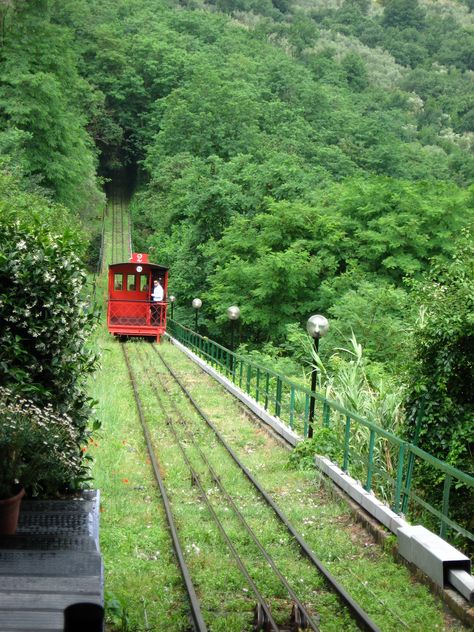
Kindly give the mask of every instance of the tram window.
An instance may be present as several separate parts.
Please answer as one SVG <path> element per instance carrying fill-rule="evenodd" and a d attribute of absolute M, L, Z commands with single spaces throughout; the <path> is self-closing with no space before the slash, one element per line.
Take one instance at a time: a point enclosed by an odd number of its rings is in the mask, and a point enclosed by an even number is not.
<path fill-rule="evenodd" d="M 148 275 L 144 274 L 141 274 L 140 277 L 140 291 L 145 292 L 149 291 L 148 279 Z"/>
<path fill-rule="evenodd" d="M 127 277 L 127 290 L 130 291 L 134 291 L 136 290 L 135 275 L 131 274 L 128 274 Z"/>
<path fill-rule="evenodd" d="M 122 290 L 123 288 L 123 278 L 122 274 L 114 274 L 114 289 L 117 290 Z"/>

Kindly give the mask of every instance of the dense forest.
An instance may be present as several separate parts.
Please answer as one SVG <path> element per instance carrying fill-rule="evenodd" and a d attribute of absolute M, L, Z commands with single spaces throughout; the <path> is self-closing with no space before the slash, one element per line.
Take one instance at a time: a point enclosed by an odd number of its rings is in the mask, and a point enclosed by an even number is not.
<path fill-rule="evenodd" d="M 344 351 L 353 332 L 363 351 L 363 371 L 373 393 L 393 393 L 406 409 L 405 433 L 411 438 L 411 411 L 423 396 L 428 402 L 422 441 L 427 449 L 467 471 L 472 469 L 472 379 L 474 338 L 472 225 L 474 217 L 474 102 L 473 95 L 474 17 L 472 0 L 180 0 L 0 0 L 0 167 L 15 191 L 59 204 L 80 220 L 93 244 L 103 203 L 102 184 L 112 177 L 126 177 L 136 183 L 132 206 L 133 238 L 136 249 L 150 252 L 154 260 L 171 268 L 171 292 L 177 296 L 177 320 L 191 323 L 190 302 L 195 295 L 203 299 L 202 331 L 224 343 L 228 342 L 227 306 L 237 303 L 241 309 L 240 350 L 300 378 L 305 357 L 303 327 L 309 315 L 323 312 L 331 321 L 330 333 L 321 346 L 321 358 L 334 373 L 353 356 Z"/>

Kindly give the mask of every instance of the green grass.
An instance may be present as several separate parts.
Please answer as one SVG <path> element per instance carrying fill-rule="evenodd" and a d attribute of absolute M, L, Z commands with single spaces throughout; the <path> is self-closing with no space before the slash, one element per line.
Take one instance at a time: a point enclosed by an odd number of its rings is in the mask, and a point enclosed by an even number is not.
<path fill-rule="evenodd" d="M 287 470 L 288 453 L 245 417 L 234 400 L 175 348 L 165 342 L 159 348 L 245 463 L 271 494 L 329 569 L 383 630 L 404 629 L 421 631 L 462 629 L 445 621 L 442 608 L 426 587 L 413 580 L 407 569 L 395 563 L 352 518 L 346 506 L 331 494 L 316 473 Z M 145 630 L 145 611 L 151 630 L 185 630 L 188 625 L 186 602 L 158 494 L 147 458 L 120 345 L 103 331 L 97 341 L 104 349 L 102 369 L 91 384 L 91 393 L 99 402 L 99 415 L 103 424 L 101 435 L 91 450 L 96 458 L 94 470 L 96 485 L 102 489 L 101 542 L 106 574 L 106 591 L 117 596 L 128 609 L 131 630 Z M 161 411 L 149 382 L 158 385 L 155 368 L 173 394 L 173 399 L 182 409 L 184 400 L 147 343 L 129 344 L 133 366 L 137 368 L 139 359 L 146 358 L 146 371 L 136 369 L 145 411 L 164 476 L 189 567 L 202 603 L 203 615 L 211 630 L 236 631 L 251 629 L 252 611 L 255 601 L 214 525 L 182 459 L 166 421 L 172 410 L 168 399 L 163 396 L 165 413 Z M 203 448 L 250 524 L 309 608 L 321 616 L 321 630 L 355 630 L 347 615 L 336 618 L 342 609 L 314 570 L 300 554 L 286 530 L 272 516 L 267 506 L 258 500 L 253 489 L 197 415 L 186 405 L 186 418 L 192 426 L 192 434 Z M 177 423 L 177 431 L 185 440 L 193 467 L 199 472 L 216 511 L 235 538 L 235 545 L 252 570 L 252 575 L 265 595 L 276 595 L 279 599 L 272 600 L 275 617 L 281 621 L 288 620 L 290 609 L 288 597 L 275 580 L 221 497 L 182 427 Z"/>
<path fill-rule="evenodd" d="M 95 459 L 94 472 L 95 485 L 101 489 L 101 522 L 100 539 L 105 568 L 105 590 L 118 598 L 129 611 L 132 629 L 144 630 L 145 609 L 154 629 L 180 629 L 184 619 L 181 607 L 183 600 L 180 575 L 176 566 L 160 500 L 148 460 L 122 355 L 120 345 L 104 332 L 98 340 L 103 350 L 101 370 L 91 384 L 91 395 L 99 401 L 98 414 L 103 426 L 91 450 Z"/>
<path fill-rule="evenodd" d="M 266 436 L 261 430 L 243 419 L 235 402 L 197 368 L 193 367 L 188 381 L 195 396 L 212 415 L 213 419 L 246 464 L 272 494 L 318 555 L 344 585 L 360 602 L 383 629 L 391 629 L 403 619 L 410 629 L 416 628 L 423 630 L 444 629 L 443 612 L 429 591 L 421 584 L 414 582 L 406 569 L 394 563 L 391 557 L 382 551 L 360 527 L 354 523 L 346 506 L 332 498 L 323 485 L 319 484 L 315 473 L 291 472 L 286 469 L 287 453 Z M 188 361 L 165 345 L 164 352 L 171 354 L 174 369 L 180 370 L 179 364 L 188 366 Z M 387 608 L 393 609 L 394 615 L 389 615 Z M 374 594 L 380 602 L 374 604 Z"/>
<path fill-rule="evenodd" d="M 189 551 L 190 567 L 200 592 L 203 608 L 213 629 L 220 624 L 214 615 L 216 605 L 222 602 L 222 590 L 226 591 L 225 608 L 230 615 L 237 610 L 242 611 L 242 619 L 233 630 L 250 629 L 254 599 L 248 600 L 251 593 L 244 578 L 236 566 L 210 517 L 208 509 L 200 498 L 197 487 L 191 487 L 191 480 L 173 436 L 166 425 L 161 424 L 152 396 L 149 404 L 156 419 L 154 431 L 155 442 L 161 454 L 169 488 L 176 507 L 176 515 L 181 527 L 181 535 Z M 205 449 L 226 488 L 232 489 L 232 494 L 254 530 L 265 546 L 269 548 L 277 561 L 285 565 L 293 557 L 292 582 L 298 582 L 303 600 L 313 606 L 313 611 L 325 616 L 328 630 L 341 629 L 340 609 L 333 594 L 326 590 L 316 571 L 301 558 L 297 549 L 289 550 L 286 531 L 273 516 L 271 511 L 263 504 L 218 443 L 192 412 L 188 411 L 186 417 L 190 419 L 194 439 L 200 442 Z M 215 483 L 209 476 L 198 453 L 178 423 L 178 432 L 187 445 L 186 449 L 195 469 L 199 472 L 205 489 L 240 555 L 251 570 L 252 577 L 257 582 L 262 593 L 274 603 L 274 616 L 282 624 L 288 621 L 292 606 L 285 591 L 269 571 L 267 563 L 260 555 L 220 494 Z M 146 366 L 149 375 L 151 365 L 157 361 L 148 347 Z M 144 385 L 147 377 L 143 373 L 138 373 L 138 381 Z M 347 620 L 344 629 L 354 629 Z M 187 403 L 180 397 L 180 408 Z M 233 596 L 229 603 L 229 585 Z M 217 618 L 222 618 L 223 607 L 219 606 L 221 611 Z M 145 402 L 148 394 L 144 390 Z"/>

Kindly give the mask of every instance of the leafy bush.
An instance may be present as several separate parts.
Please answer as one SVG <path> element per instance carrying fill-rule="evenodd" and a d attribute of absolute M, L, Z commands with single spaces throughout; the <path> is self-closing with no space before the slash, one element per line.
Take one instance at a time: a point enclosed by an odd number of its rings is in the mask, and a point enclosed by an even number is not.
<path fill-rule="evenodd" d="M 409 410 L 419 408 L 424 401 L 424 411 L 417 441 L 420 447 L 441 459 L 472 475 L 474 471 L 474 401 L 472 387 L 474 372 L 474 250 L 471 234 L 467 230 L 459 243 L 451 263 L 447 265 L 435 265 L 425 280 L 414 285 L 422 310 L 415 337 L 415 353 L 411 369 L 411 389 L 406 403 Z M 462 486 L 458 486 L 450 492 L 451 516 L 469 529 L 473 530 L 474 494 Z M 429 502 L 442 495 L 443 478 L 431 468 L 427 467 L 417 471 L 417 483 L 421 485 Z M 415 438 L 415 420 L 413 415 L 407 433 L 410 440 Z"/>
<path fill-rule="evenodd" d="M 105 598 L 106 618 L 108 622 L 112 624 L 114 629 L 118 632 L 130 632 L 132 631 L 128 609 L 121 598 L 112 593 L 106 593 Z"/>
<path fill-rule="evenodd" d="M 342 460 L 342 450 L 332 428 L 330 428 L 314 428 L 313 437 L 300 442 L 292 451 L 288 460 L 288 467 L 292 469 L 312 469 L 314 466 L 314 459 L 315 455 L 323 455 L 336 462 Z"/>
<path fill-rule="evenodd" d="M 40 492 L 47 495 L 53 495 L 68 487 L 76 487 L 87 475 L 85 464 L 78 446 L 78 435 L 68 415 L 56 415 L 50 405 L 43 409 L 38 407 L 31 401 L 15 395 L 9 390 L 0 386 L 0 455 L 0 498 L 8 498 L 12 493 L 14 484 L 17 480 L 29 493 L 36 494 Z"/>
<path fill-rule="evenodd" d="M 0 380 L 13 391 L 33 399 L 38 406 L 52 405 L 54 412 L 69 415 L 76 430 L 79 444 L 87 437 L 86 428 L 91 410 L 84 384 L 85 378 L 95 367 L 95 356 L 85 343 L 95 323 L 95 315 L 88 309 L 85 299 L 86 277 L 80 255 L 84 252 L 84 244 L 78 224 L 63 207 L 49 203 L 42 197 L 22 191 L 17 181 L 8 175 L 0 174 Z"/>
<path fill-rule="evenodd" d="M 472 380 L 474 376 L 474 249 L 470 235 L 467 231 L 450 265 L 435 265 L 424 281 L 414 284 L 422 310 L 415 336 L 415 357 L 411 369 L 412 387 L 408 401 L 413 406 L 425 400 L 423 421 L 419 439 L 421 447 L 464 471 L 472 472 L 474 460 L 473 430 L 474 426 L 474 400 L 472 392 Z"/>

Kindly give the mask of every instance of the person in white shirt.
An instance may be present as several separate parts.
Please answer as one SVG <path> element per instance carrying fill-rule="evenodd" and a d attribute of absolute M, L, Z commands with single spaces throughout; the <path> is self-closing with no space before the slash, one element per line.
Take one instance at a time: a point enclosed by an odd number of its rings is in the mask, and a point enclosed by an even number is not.
<path fill-rule="evenodd" d="M 151 296 L 152 304 L 151 309 L 151 313 L 152 325 L 156 326 L 160 324 L 160 307 L 157 303 L 163 302 L 164 291 L 162 286 L 159 281 L 160 280 L 155 279 L 153 283 L 153 288 Z"/>
<path fill-rule="evenodd" d="M 163 301 L 164 291 L 162 286 L 159 281 L 160 280 L 155 279 L 153 288 L 152 293 L 152 301 L 155 302 L 159 302 Z"/>

